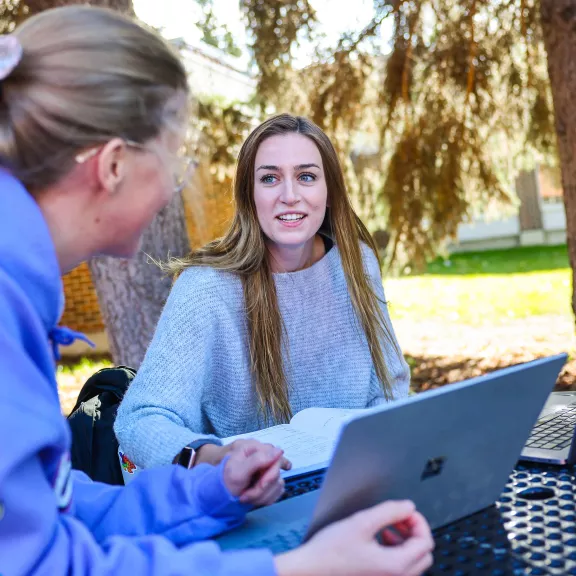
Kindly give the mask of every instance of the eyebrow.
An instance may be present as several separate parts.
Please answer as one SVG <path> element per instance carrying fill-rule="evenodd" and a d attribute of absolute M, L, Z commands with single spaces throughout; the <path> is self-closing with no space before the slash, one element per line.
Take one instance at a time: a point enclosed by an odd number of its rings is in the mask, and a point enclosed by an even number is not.
<path fill-rule="evenodd" d="M 308 163 L 306 164 L 302 164 L 294 166 L 294 171 L 301 170 L 311 168 L 315 168 L 319 169 L 321 168 L 317 165 L 313 163 Z M 263 170 L 280 171 L 280 167 L 273 165 L 262 165 L 256 169 L 259 170 Z"/>

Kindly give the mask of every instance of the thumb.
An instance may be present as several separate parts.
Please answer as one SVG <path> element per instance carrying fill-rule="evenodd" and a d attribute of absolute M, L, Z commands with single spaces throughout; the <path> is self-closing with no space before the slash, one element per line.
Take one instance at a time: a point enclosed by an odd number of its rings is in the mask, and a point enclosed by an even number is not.
<path fill-rule="evenodd" d="M 405 520 L 415 511 L 415 504 L 408 500 L 400 501 L 394 501 L 390 500 L 382 503 L 357 513 L 352 517 L 353 521 L 357 523 L 357 527 L 364 535 L 373 536 L 384 528 Z"/>

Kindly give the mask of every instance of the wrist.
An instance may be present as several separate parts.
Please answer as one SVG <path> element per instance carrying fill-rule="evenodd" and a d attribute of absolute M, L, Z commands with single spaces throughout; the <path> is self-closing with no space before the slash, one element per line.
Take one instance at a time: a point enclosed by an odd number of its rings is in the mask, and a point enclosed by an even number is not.
<path fill-rule="evenodd" d="M 317 574 L 309 561 L 306 560 L 305 547 L 299 547 L 299 548 L 277 556 L 274 559 L 277 576 L 310 576 L 313 574 Z"/>
<path fill-rule="evenodd" d="M 205 463 L 213 465 L 216 465 L 220 463 L 223 457 L 223 453 L 222 446 L 214 444 L 203 444 L 196 452 L 196 457 L 195 464 L 201 463 Z"/>

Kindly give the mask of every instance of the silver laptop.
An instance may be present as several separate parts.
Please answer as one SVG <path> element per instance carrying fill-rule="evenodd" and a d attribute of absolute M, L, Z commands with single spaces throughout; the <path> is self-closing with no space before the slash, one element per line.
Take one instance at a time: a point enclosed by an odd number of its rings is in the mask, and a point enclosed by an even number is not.
<path fill-rule="evenodd" d="M 576 459 L 576 392 L 556 392 L 551 394 L 542 411 L 521 455 L 521 460 L 526 460 L 564 465 L 574 463 Z"/>
<path fill-rule="evenodd" d="M 321 488 L 250 513 L 245 524 L 217 539 L 223 548 L 267 547 L 279 553 L 295 547 L 329 524 L 387 499 L 412 499 L 434 529 L 486 508 L 498 499 L 567 358 L 564 354 L 496 371 L 484 376 L 403 399 L 356 418 L 345 425 Z"/>

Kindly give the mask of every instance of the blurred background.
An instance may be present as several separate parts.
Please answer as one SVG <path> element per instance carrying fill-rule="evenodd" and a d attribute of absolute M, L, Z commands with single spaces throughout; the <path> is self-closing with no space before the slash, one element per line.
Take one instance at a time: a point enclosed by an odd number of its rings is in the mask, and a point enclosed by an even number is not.
<path fill-rule="evenodd" d="M 567 63 L 576 52 L 576 0 L 356 0 L 105 0 L 88 2 L 119 10 L 157 29 L 180 53 L 188 70 L 193 94 L 187 148 L 199 163 L 190 187 L 159 216 L 146 236 L 142 254 L 133 262 L 103 259 L 78 268 L 63 278 L 67 303 L 62 323 L 88 334 L 97 344 L 93 351 L 81 343 L 71 347 L 57 371 L 64 413 L 70 409 L 84 380 L 99 368 L 113 362 L 138 368 L 172 282 L 149 259 L 178 255 L 223 233 L 232 214 L 231 181 L 239 146 L 252 128 L 272 113 L 286 111 L 310 117 L 326 131 L 337 146 L 355 208 L 373 234 L 381 252 L 385 289 L 395 329 L 412 369 L 412 387 L 415 392 L 547 354 L 574 350 L 573 273 L 569 255 L 576 247 L 576 159 L 572 157 L 576 133 L 576 119 L 571 112 L 570 95 L 576 93 L 576 78 Z M 5 33 L 33 13 L 74 0 L 1 1 L 0 27 Z M 561 376 L 558 386 L 572 388 L 576 381 L 576 364 L 571 361 Z"/>

